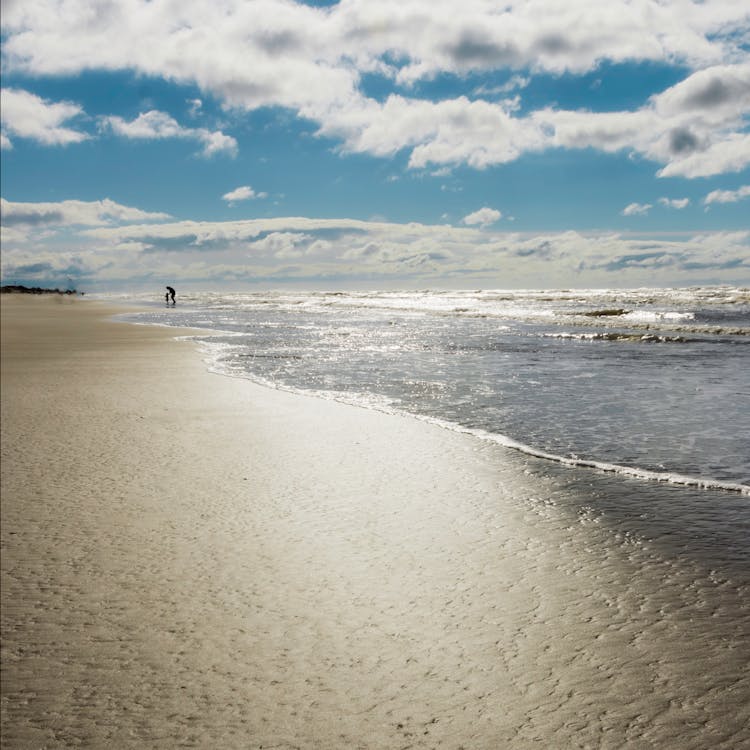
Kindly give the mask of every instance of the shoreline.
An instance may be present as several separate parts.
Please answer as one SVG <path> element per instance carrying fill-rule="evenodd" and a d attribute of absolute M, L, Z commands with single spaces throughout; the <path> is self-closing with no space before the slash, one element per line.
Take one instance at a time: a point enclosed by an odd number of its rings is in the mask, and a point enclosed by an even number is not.
<path fill-rule="evenodd" d="M 514 451 L 536 459 L 552 462 L 561 466 L 589 470 L 597 473 L 633 478 L 648 483 L 682 486 L 692 490 L 700 490 L 734 493 L 750 497 L 750 485 L 741 478 L 718 478 L 709 474 L 692 473 L 676 468 L 648 468 L 635 464 L 621 463 L 585 456 L 553 452 L 518 439 L 502 432 L 492 432 L 479 428 L 471 428 L 444 418 L 421 414 L 378 403 L 366 398 L 340 393 L 332 394 L 325 392 L 309 391 L 301 387 L 283 385 L 255 376 L 251 373 L 230 372 L 215 364 L 209 368 L 215 374 L 243 378 L 263 387 L 309 397 L 315 397 L 394 415 L 405 416 Z M 190 334 L 210 340 L 212 336 L 221 336 L 225 332 L 218 328 L 201 328 Z M 128 319 L 129 324 L 173 327 L 166 323 L 150 320 L 144 323 Z M 154 308 L 144 305 L 142 312 L 147 313 Z M 204 349 L 213 357 L 208 342 Z"/>
<path fill-rule="evenodd" d="M 8 747 L 72 746 L 163 747 L 167 746 L 385 748 L 401 747 L 532 748 L 541 744 L 694 748 L 737 746 L 748 737 L 747 587 L 743 581 L 712 581 L 690 565 L 658 556 L 648 545 L 614 541 L 609 530 L 566 509 L 554 484 L 505 450 L 421 421 L 277 390 L 208 372 L 190 342 L 174 340 L 176 329 L 129 325 L 105 319 L 123 310 L 84 300 L 3 300 L 2 729 Z"/>

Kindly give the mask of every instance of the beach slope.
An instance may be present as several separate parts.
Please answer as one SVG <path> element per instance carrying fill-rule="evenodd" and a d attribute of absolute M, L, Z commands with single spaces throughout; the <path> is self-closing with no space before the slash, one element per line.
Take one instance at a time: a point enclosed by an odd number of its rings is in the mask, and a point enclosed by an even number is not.
<path fill-rule="evenodd" d="M 533 461 L 425 423 L 269 389 L 207 372 L 192 342 L 173 340 L 175 331 L 108 321 L 113 309 L 78 299 L 6 299 L 2 301 L 2 732 L 4 747 L 261 748 L 737 747 L 748 738 L 745 617 L 735 582 L 695 582 L 693 574 L 634 547 L 609 545 L 608 531 L 554 506 L 552 485 L 534 476 Z"/>

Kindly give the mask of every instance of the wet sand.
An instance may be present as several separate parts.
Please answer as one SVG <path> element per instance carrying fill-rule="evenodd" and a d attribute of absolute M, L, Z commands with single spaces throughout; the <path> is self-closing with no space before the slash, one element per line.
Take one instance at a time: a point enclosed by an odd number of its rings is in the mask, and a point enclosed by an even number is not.
<path fill-rule="evenodd" d="M 421 422 L 272 390 L 207 372 L 191 342 L 173 340 L 174 331 L 110 322 L 104 305 L 74 299 L 13 297 L 2 300 L 2 747 L 233 748 L 750 748 L 750 589 L 742 558 L 718 570 L 694 560 L 689 539 L 670 552 L 644 535 L 619 533 L 590 507 L 573 507 L 543 463 Z"/>

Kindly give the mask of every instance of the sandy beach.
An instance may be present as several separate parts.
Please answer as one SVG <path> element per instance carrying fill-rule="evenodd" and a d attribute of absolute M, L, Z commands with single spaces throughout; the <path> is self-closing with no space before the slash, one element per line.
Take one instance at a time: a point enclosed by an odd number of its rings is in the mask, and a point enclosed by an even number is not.
<path fill-rule="evenodd" d="M 274 390 L 208 372 L 192 341 L 175 340 L 175 330 L 112 322 L 113 308 L 78 298 L 4 296 L 2 307 L 2 745 L 6 748 L 514 748 L 750 748 L 750 589 L 747 569 L 711 566 L 606 523 L 595 510 L 562 503 L 556 484 L 535 459 L 424 422 Z"/>

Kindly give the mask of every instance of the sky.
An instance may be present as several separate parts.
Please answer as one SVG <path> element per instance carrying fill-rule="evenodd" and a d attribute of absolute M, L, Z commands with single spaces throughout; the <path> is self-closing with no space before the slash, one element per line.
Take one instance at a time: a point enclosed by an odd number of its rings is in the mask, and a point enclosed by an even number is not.
<path fill-rule="evenodd" d="M 165 284 L 192 290 L 460 288 L 616 288 L 649 286 L 750 285 L 750 3 L 746 0 L 346 0 L 340 2 L 263 0 L 2 0 L 1 185 L 2 283 L 69 287 L 89 292 L 162 290 Z"/>

